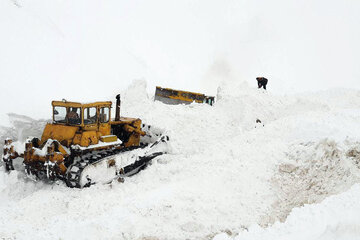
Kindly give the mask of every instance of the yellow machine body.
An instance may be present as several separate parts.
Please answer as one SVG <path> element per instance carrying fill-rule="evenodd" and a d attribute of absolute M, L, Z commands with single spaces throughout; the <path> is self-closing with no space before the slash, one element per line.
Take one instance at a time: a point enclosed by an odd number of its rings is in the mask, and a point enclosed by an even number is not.
<path fill-rule="evenodd" d="M 68 187 L 88 187 L 97 183 L 109 183 L 117 179 L 121 181 L 124 177 L 129 177 L 144 169 L 151 160 L 165 153 L 166 146 L 169 136 L 158 135 L 157 131 L 150 130 L 151 126 L 143 124 L 141 120 L 137 118 L 120 117 L 120 94 L 116 95 L 115 118 L 111 118 L 112 101 L 103 102 L 83 103 L 60 101 L 52 101 L 53 115 L 52 122 L 45 125 L 41 138 L 32 137 L 26 140 L 24 151 L 20 151 L 10 138 L 6 138 L 2 159 L 8 172 L 14 170 L 13 160 L 22 156 L 25 173 L 33 179 L 53 180 L 63 180 Z M 135 151 L 125 156 L 131 162 L 123 163 L 124 158 L 110 157 L 123 154 L 128 151 Z M 147 134 L 141 128 L 147 129 Z M 145 134 L 147 138 L 141 139 Z M 155 136 L 160 137 L 155 140 Z M 140 151 L 136 149 L 145 149 Z"/>
<path fill-rule="evenodd" d="M 26 143 L 25 150 L 23 155 L 25 164 L 37 167 L 37 162 L 49 162 L 56 163 L 59 173 L 64 175 L 67 169 L 64 162 L 70 155 L 71 148 L 77 147 L 86 152 L 93 151 L 99 151 L 114 148 L 122 148 L 136 146 L 140 146 L 140 137 L 146 135 L 141 129 L 141 120 L 137 118 L 133 118 L 121 117 L 117 120 L 111 119 L 111 110 L 112 102 L 97 102 L 84 104 L 75 102 L 57 101 L 52 101 L 53 113 L 53 122 L 46 125 L 43 132 L 41 139 L 34 139 Z M 78 115 L 77 123 L 70 123 L 67 117 L 72 109 L 77 109 Z M 60 108 L 67 113 L 63 121 L 57 121 L 58 109 Z M 88 123 L 85 117 L 90 107 L 93 111 L 93 117 L 88 117 Z"/>
<path fill-rule="evenodd" d="M 177 90 L 168 88 L 163 88 L 158 86 L 156 87 L 155 96 L 155 100 L 157 100 L 167 104 L 173 104 L 171 105 L 180 104 L 189 104 L 193 102 L 200 103 L 206 103 L 210 105 L 213 105 L 214 101 L 215 98 L 211 96 L 206 96 L 205 94 L 186 91 L 181 90 Z"/>
<path fill-rule="evenodd" d="M 111 113 L 110 109 L 112 104 L 111 102 L 99 102 L 83 104 L 74 102 L 53 101 L 52 104 L 53 108 L 58 107 L 65 107 L 68 114 L 71 108 L 79 108 L 81 112 L 79 122 L 78 124 L 70 124 L 67 122 L 61 123 L 55 121 L 55 115 L 56 111 L 54 111 L 53 122 L 46 125 L 42 135 L 40 145 L 47 141 L 49 139 L 53 139 L 58 141 L 64 146 L 69 147 L 72 145 L 78 145 L 82 147 L 88 147 L 99 143 L 102 139 L 106 142 L 116 141 L 118 139 L 114 137 L 101 138 L 103 136 L 107 136 L 111 135 L 115 128 L 120 128 L 129 134 L 129 138 L 124 143 L 125 146 L 138 146 L 140 143 L 140 136 L 145 134 L 141 129 L 141 120 L 136 118 L 128 118 L 122 117 L 118 120 L 111 120 Z M 84 120 L 85 112 L 85 108 L 92 108 L 96 109 L 96 118 L 92 123 L 86 124 Z M 101 116 L 100 109 L 107 108 L 109 116 L 105 116 L 109 121 L 101 121 Z"/>

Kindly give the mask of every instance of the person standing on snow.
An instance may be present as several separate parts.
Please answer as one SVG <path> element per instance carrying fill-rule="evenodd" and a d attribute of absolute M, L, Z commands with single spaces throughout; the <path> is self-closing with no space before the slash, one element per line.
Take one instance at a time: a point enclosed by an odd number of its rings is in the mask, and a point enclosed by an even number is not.
<path fill-rule="evenodd" d="M 268 82 L 268 81 L 269 80 L 264 77 L 257 77 L 256 79 L 258 82 L 258 88 L 259 88 L 263 87 L 266 91 L 266 86 Z"/>

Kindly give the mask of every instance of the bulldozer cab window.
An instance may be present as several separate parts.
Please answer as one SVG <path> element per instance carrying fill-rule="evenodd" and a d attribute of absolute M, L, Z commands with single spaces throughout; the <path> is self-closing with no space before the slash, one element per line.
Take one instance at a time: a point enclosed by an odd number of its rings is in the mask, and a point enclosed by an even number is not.
<path fill-rule="evenodd" d="M 73 107 L 71 107 L 67 109 L 66 119 L 68 124 L 73 124 L 77 125 L 81 124 L 81 108 Z"/>
<path fill-rule="evenodd" d="M 85 108 L 84 111 L 84 124 L 95 124 L 97 121 L 97 114 L 96 107 L 92 107 L 88 108 Z"/>
<path fill-rule="evenodd" d="M 61 107 L 57 106 L 53 108 L 53 112 L 54 122 L 59 123 L 66 123 L 67 110 L 66 107 Z"/>
<path fill-rule="evenodd" d="M 100 107 L 100 116 L 99 114 L 100 121 L 101 123 L 105 123 L 109 122 L 110 112 L 110 108 L 106 107 L 102 107 L 101 109 Z"/>

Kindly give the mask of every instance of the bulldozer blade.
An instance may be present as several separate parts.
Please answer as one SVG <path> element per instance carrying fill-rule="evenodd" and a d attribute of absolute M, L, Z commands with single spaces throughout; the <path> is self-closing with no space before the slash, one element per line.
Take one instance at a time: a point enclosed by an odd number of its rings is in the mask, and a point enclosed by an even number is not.
<path fill-rule="evenodd" d="M 212 106 L 214 102 L 215 97 L 211 96 L 207 96 L 204 94 L 186 91 L 159 87 L 157 85 L 155 93 L 155 100 L 161 101 L 162 102 L 166 104 L 174 105 L 179 104 L 190 104 L 194 102 L 199 103 L 206 103 Z"/>

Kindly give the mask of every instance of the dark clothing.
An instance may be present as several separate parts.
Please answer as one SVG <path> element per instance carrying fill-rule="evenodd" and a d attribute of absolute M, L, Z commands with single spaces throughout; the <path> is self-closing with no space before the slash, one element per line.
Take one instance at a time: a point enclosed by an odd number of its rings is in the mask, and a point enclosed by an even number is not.
<path fill-rule="evenodd" d="M 73 109 L 72 111 L 68 112 L 67 116 L 65 117 L 67 118 L 69 123 L 72 124 L 80 124 L 81 122 L 81 120 L 78 113 L 77 114 L 76 110 Z"/>
<path fill-rule="evenodd" d="M 266 86 L 268 82 L 268 79 L 267 79 L 263 77 L 257 77 L 256 79 L 258 82 L 258 88 L 259 88 L 263 87 L 266 91 Z"/>

